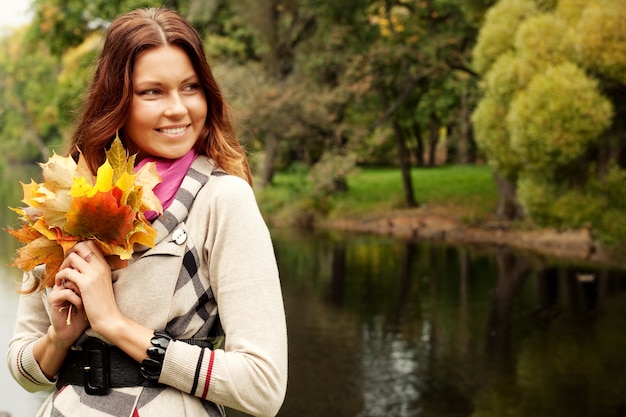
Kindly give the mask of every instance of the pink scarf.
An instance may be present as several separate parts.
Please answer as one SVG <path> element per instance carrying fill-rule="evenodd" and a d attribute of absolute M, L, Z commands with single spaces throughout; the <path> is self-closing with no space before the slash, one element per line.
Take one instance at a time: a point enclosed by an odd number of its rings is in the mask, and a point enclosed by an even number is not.
<path fill-rule="evenodd" d="M 171 205 L 180 186 L 191 165 L 198 155 L 193 148 L 186 154 L 180 158 L 172 160 L 163 158 L 147 157 L 141 160 L 135 167 L 135 173 L 148 162 L 155 162 L 157 170 L 162 178 L 162 182 L 156 185 L 153 190 L 155 194 L 161 202 L 164 211 Z M 149 211 L 145 213 L 147 219 L 151 221 L 158 217 L 158 213 L 153 211 Z"/>

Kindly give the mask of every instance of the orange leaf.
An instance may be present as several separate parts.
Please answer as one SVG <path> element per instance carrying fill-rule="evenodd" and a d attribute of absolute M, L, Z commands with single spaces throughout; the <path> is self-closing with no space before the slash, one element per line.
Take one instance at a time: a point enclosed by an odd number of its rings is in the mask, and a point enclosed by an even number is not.
<path fill-rule="evenodd" d="M 27 272 L 31 270 L 38 265 L 46 264 L 46 275 L 55 274 L 58 270 L 64 258 L 64 253 L 62 247 L 54 241 L 50 240 L 43 236 L 41 236 L 26 245 L 18 249 L 18 257 L 11 265 L 19 268 Z"/>
<path fill-rule="evenodd" d="M 28 243 L 42 236 L 41 234 L 31 227 L 23 223 L 22 228 L 20 229 L 5 229 L 8 233 L 15 237 L 19 242 L 24 243 Z"/>
<path fill-rule="evenodd" d="M 113 255 L 109 255 L 111 256 L 106 256 L 105 258 L 112 270 L 116 270 L 124 268 L 127 266 L 128 262 L 127 260 L 121 260 L 119 256 Z"/>
<path fill-rule="evenodd" d="M 157 236 L 157 232 L 153 227 L 146 223 L 140 222 L 136 222 L 134 232 L 129 239 L 130 244 L 132 245 L 136 243 L 146 246 L 152 247 Z"/>
<path fill-rule="evenodd" d="M 125 245 L 128 234 L 134 229 L 135 212 L 128 206 L 120 206 L 113 192 L 118 193 L 115 187 L 107 192 L 97 192 L 93 197 L 75 197 L 72 201 L 71 208 L 67 215 L 65 230 L 69 234 L 87 239 L 94 238 L 115 245 Z"/>

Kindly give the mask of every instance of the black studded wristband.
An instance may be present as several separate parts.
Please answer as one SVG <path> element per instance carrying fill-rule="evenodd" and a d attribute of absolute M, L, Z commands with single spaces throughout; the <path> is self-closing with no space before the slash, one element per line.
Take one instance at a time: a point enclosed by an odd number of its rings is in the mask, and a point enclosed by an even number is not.
<path fill-rule="evenodd" d="M 140 371 L 143 377 L 149 380 L 156 381 L 158 380 L 161 373 L 166 350 L 171 340 L 173 340 L 172 336 L 163 331 L 155 331 L 154 336 L 151 340 L 151 346 L 147 348 L 147 353 L 148 357 L 144 359 L 141 363 Z"/>

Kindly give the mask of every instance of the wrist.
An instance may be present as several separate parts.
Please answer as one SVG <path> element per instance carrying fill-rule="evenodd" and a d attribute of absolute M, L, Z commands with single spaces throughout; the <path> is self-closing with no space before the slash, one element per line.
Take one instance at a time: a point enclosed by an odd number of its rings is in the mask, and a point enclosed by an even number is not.
<path fill-rule="evenodd" d="M 48 347 L 57 351 L 64 352 L 70 348 L 74 342 L 74 340 L 68 340 L 60 336 L 51 324 L 48 328 L 46 333 L 43 337 L 43 341 Z"/>
<path fill-rule="evenodd" d="M 99 320 L 94 323 L 90 322 L 92 329 L 98 334 L 115 345 L 120 345 L 120 341 L 118 339 L 129 329 L 131 324 L 129 320 L 121 314 L 110 314 L 109 319 L 103 320 Z"/>
<path fill-rule="evenodd" d="M 50 380 L 54 380 L 61 367 L 69 349 L 74 341 L 68 342 L 60 338 L 52 326 L 50 326 L 45 334 L 33 344 L 33 356 L 43 374 Z"/>
<path fill-rule="evenodd" d="M 148 357 L 142 360 L 140 371 L 145 378 L 149 380 L 158 381 L 162 370 L 166 352 L 170 342 L 172 341 L 173 337 L 164 331 L 155 331 L 154 335 L 151 339 L 150 344 L 146 351 Z"/>

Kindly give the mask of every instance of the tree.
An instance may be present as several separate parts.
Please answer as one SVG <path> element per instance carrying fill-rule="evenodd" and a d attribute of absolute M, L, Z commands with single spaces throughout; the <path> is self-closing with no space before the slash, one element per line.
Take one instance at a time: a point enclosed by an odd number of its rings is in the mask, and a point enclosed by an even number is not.
<path fill-rule="evenodd" d="M 307 9 L 305 1 L 299 0 L 282 1 L 278 0 L 273 0 L 266 2 L 248 1 L 232 2 L 233 10 L 243 17 L 249 28 L 256 36 L 257 49 L 256 54 L 259 58 L 265 79 L 272 85 L 273 97 L 267 97 L 274 100 L 283 101 L 288 101 L 288 96 L 283 95 L 282 91 L 293 91 L 287 86 L 288 79 L 293 72 L 298 48 L 315 30 L 316 22 L 316 16 Z M 281 130 L 286 125 L 270 126 L 264 124 L 262 139 L 264 143 L 265 159 L 261 181 L 263 185 L 271 184 L 275 168 L 279 145 L 285 138 Z"/>
<path fill-rule="evenodd" d="M 626 228 L 613 226 L 613 231 L 606 229 L 608 214 L 625 206 L 620 200 L 607 200 L 607 190 L 615 188 L 615 178 L 621 178 L 624 165 L 623 121 L 626 60 L 626 45 L 619 24 L 626 16 L 624 0 L 609 2 L 602 0 L 583 2 L 576 0 L 546 2 L 531 0 L 501 0 L 488 12 L 475 49 L 474 66 L 483 76 L 483 97 L 472 115 L 478 144 L 485 154 L 499 181 L 501 203 L 499 212 L 503 217 L 514 218 L 524 215 L 541 225 L 564 227 L 593 227 L 600 235 L 615 235 L 614 231 Z"/>
<path fill-rule="evenodd" d="M 461 2 L 450 0 L 433 0 L 429 1 L 371 1 L 365 10 L 369 17 L 366 25 L 369 29 L 367 42 L 359 45 L 359 50 L 353 53 L 352 66 L 347 72 L 352 75 L 352 83 L 365 82 L 372 87 L 363 90 L 362 104 L 355 112 L 374 119 L 370 121 L 371 128 L 379 128 L 389 122 L 391 135 L 396 144 L 398 165 L 401 169 L 407 206 L 417 205 L 412 188 L 410 170 L 414 162 L 423 163 L 425 150 L 428 149 L 428 163 L 433 164 L 441 127 L 447 126 L 466 134 L 461 139 L 469 149 L 468 111 L 465 106 L 465 120 L 458 118 L 462 111 L 462 93 L 471 89 L 474 75 L 467 64 L 476 29 L 467 17 Z M 455 121 L 464 120 L 465 129 Z"/>
<path fill-rule="evenodd" d="M 0 89 L 4 98 L 0 103 L 0 132 L 5 158 L 27 159 L 46 158 L 50 153 L 49 145 L 61 142 L 56 120 L 58 112 L 54 104 L 54 98 L 56 91 L 56 79 L 60 66 L 59 60 L 52 56 L 44 45 L 26 43 L 24 28 L 2 39 L 0 46 L 1 80 Z"/>
<path fill-rule="evenodd" d="M 123 13 L 138 7 L 156 7 L 170 4 L 151 0 L 43 0 L 35 0 L 33 4 L 34 14 L 34 19 L 29 28 L 29 35 L 30 41 L 44 42 L 53 55 L 61 56 L 67 48 L 75 47 L 81 44 L 88 35 L 107 27 L 114 18 Z M 176 4 L 173 9 L 179 9 Z"/>

